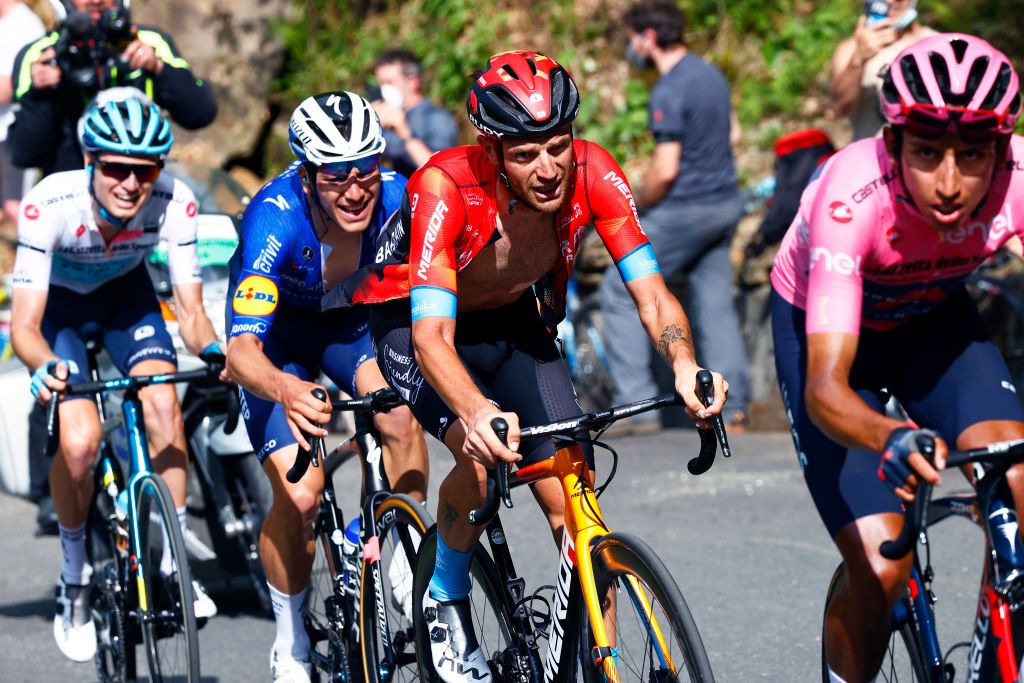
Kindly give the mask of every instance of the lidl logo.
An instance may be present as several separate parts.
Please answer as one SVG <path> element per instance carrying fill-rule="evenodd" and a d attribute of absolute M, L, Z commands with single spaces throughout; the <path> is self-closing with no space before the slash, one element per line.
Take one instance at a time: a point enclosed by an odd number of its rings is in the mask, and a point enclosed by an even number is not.
<path fill-rule="evenodd" d="M 258 316 L 270 315 L 276 308 L 278 293 L 278 288 L 272 280 L 259 276 L 249 276 L 242 280 L 236 289 L 233 300 L 233 311 L 241 315 Z"/>

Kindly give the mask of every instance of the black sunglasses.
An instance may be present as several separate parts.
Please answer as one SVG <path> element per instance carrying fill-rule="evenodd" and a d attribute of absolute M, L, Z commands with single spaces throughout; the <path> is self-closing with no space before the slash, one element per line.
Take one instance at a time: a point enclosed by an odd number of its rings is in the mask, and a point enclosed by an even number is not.
<path fill-rule="evenodd" d="M 130 175 L 134 175 L 139 182 L 144 184 L 153 183 L 158 177 L 162 169 L 162 164 L 151 165 L 122 163 L 123 162 L 105 162 L 97 159 L 96 163 L 103 175 L 118 182 L 122 182 L 127 179 Z"/>

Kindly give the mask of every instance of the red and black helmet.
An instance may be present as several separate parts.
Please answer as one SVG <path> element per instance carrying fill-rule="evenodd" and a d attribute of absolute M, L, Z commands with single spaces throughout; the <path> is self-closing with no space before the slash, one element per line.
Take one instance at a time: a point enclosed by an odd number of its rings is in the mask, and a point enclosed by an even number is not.
<path fill-rule="evenodd" d="M 532 51 L 512 51 L 494 55 L 489 58 L 486 70 L 472 83 L 467 100 L 467 110 L 471 123 L 484 134 L 498 138 L 521 138 L 547 134 L 572 123 L 579 111 L 579 93 L 568 71 L 551 58 Z"/>

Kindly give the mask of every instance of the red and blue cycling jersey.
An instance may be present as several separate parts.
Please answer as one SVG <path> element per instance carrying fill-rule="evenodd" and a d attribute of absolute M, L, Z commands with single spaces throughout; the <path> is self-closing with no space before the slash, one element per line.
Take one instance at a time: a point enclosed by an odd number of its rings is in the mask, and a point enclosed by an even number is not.
<path fill-rule="evenodd" d="M 800 210 L 783 241 L 770 276 L 775 290 L 789 303 L 806 311 L 806 333 L 833 332 L 857 334 L 861 327 L 878 331 L 890 330 L 906 320 L 932 311 L 966 280 L 969 274 L 1013 236 L 1024 232 L 1024 138 L 1013 135 L 1004 164 L 995 169 L 988 194 L 979 207 L 961 226 L 945 233 L 932 228 L 912 205 L 881 137 L 854 142 L 831 158 L 802 194 Z"/>
<path fill-rule="evenodd" d="M 462 146 L 439 152 L 411 177 L 401 211 L 389 220 L 377 241 L 376 260 L 336 287 L 323 299 L 325 308 L 365 303 L 372 304 L 410 297 L 413 319 L 438 316 L 457 317 L 457 275 L 487 246 L 497 239 L 499 172 L 480 146 Z M 625 282 L 660 272 L 654 252 L 641 228 L 631 190 L 620 167 L 606 150 L 591 142 L 574 139 L 575 169 L 564 204 L 554 220 L 562 255 L 553 268 L 535 287 L 546 323 L 552 324 L 564 317 L 566 284 L 585 232 L 592 223 L 597 230 Z"/>
<path fill-rule="evenodd" d="M 264 341 L 279 306 L 318 311 L 325 291 L 323 267 L 331 248 L 322 244 L 317 237 L 312 218 L 310 202 L 302 187 L 299 161 L 295 163 L 262 188 L 252 200 L 243 217 L 238 247 L 230 262 L 231 301 L 229 337 L 252 333 Z M 373 261 L 375 237 L 390 215 L 400 207 L 407 179 L 395 172 L 382 170 L 381 186 L 370 224 L 361 236 L 359 266 Z"/>

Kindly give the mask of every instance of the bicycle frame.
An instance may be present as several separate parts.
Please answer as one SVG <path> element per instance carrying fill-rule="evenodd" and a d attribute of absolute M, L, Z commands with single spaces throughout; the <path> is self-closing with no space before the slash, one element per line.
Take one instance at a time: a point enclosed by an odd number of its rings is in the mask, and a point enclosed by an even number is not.
<path fill-rule="evenodd" d="M 965 518 L 981 527 L 986 535 L 986 560 L 980 585 L 975 622 L 968 657 L 967 681 L 1000 681 L 1004 683 L 1017 683 L 1020 663 L 1018 656 L 1022 643 L 1015 641 L 1010 616 L 1016 607 L 1005 592 L 998 589 L 1000 580 L 1014 579 L 1011 567 L 1024 561 L 1024 553 L 1012 544 L 1006 544 L 1012 557 L 997 543 L 993 542 L 998 530 L 993 519 L 1010 498 L 1003 476 L 986 476 L 982 471 L 976 482 L 976 493 L 966 495 L 955 495 L 933 500 L 929 503 L 927 525 L 931 526 L 952 516 Z M 932 605 L 936 601 L 930 587 L 932 576 L 930 561 L 922 572 L 920 557 L 915 550 L 913 567 L 908 587 L 908 596 L 894 608 L 894 621 L 897 625 L 909 619 L 921 650 L 930 679 L 938 683 L 946 681 L 946 662 L 938 641 Z M 927 532 L 921 532 L 921 544 L 928 546 Z"/>
<path fill-rule="evenodd" d="M 555 603 L 552 609 L 552 629 L 548 639 L 548 649 L 543 661 L 543 678 L 545 682 L 574 680 L 575 670 L 572 660 L 581 618 L 588 618 L 595 647 L 590 654 L 595 665 L 600 667 L 608 681 L 620 681 L 613 656 L 607 656 L 614 650 L 606 630 L 601 608 L 603 597 L 598 595 L 590 549 L 592 544 L 611 530 L 604 522 L 593 487 L 594 475 L 579 444 L 571 443 L 559 447 L 552 457 L 510 473 L 509 486 L 513 488 L 553 477 L 560 481 L 565 499 L 565 524 L 560 550 L 560 563 L 555 584 Z M 523 631 L 531 637 L 524 644 L 536 662 L 537 648 L 530 618 L 515 608 L 523 603 L 525 582 L 516 575 L 499 517 L 495 515 L 488 525 L 486 534 L 500 577 L 506 588 L 506 598 Z M 674 670 L 665 639 L 643 593 L 630 576 L 629 598 L 643 608 L 647 627 L 662 664 Z M 581 599 L 586 612 L 580 610 Z"/>

